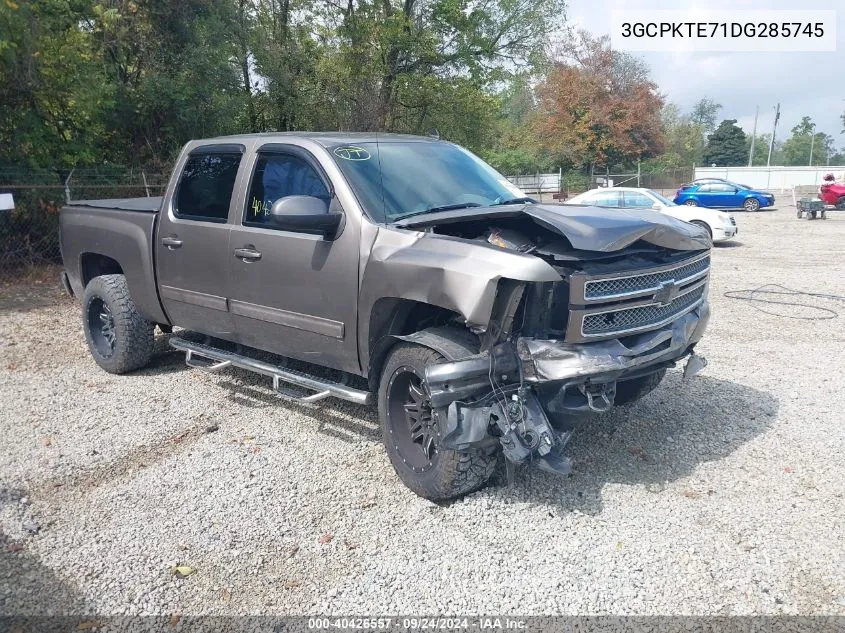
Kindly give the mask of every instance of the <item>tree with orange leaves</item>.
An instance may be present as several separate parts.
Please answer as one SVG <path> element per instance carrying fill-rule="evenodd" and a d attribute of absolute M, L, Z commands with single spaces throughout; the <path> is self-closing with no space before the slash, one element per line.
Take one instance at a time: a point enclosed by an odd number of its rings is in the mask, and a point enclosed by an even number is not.
<path fill-rule="evenodd" d="M 647 65 L 627 54 L 611 50 L 608 36 L 596 38 L 585 31 L 576 31 L 559 51 L 555 65 L 537 89 L 538 110 L 533 123 L 534 130 L 543 148 L 559 157 L 563 161 L 576 166 L 595 164 L 615 165 L 657 155 L 663 150 L 663 133 L 660 114 L 664 101 L 655 84 L 650 80 Z"/>

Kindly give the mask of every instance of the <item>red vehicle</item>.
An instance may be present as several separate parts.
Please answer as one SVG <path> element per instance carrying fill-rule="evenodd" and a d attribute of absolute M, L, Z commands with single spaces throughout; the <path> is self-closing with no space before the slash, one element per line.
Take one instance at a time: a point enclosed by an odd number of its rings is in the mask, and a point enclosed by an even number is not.
<path fill-rule="evenodd" d="M 835 208 L 845 210 L 845 184 L 835 182 L 833 174 L 827 174 L 824 178 L 824 182 L 819 189 L 819 196 L 826 204 L 835 206 Z"/>

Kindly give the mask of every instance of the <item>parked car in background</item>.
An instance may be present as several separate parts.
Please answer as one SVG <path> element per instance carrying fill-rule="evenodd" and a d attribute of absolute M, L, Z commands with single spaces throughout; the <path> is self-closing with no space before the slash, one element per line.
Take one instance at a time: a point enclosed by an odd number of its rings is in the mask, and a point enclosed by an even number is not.
<path fill-rule="evenodd" d="M 742 208 L 748 211 L 757 211 L 761 208 L 774 206 L 774 198 L 772 194 L 748 188 L 736 183 L 726 182 L 707 182 L 693 185 L 689 187 L 684 186 L 678 189 L 674 199 L 675 203 L 681 205 L 728 209 L 729 208 Z"/>
<path fill-rule="evenodd" d="M 710 235 L 714 243 L 732 239 L 738 231 L 734 218 L 729 214 L 721 211 L 691 206 L 680 206 L 653 190 L 644 188 L 613 187 L 595 189 L 581 194 L 567 200 L 566 204 L 597 206 L 620 208 L 651 209 L 704 228 Z"/>
<path fill-rule="evenodd" d="M 686 189 L 698 185 L 714 183 L 724 183 L 734 185 L 741 188 L 747 189 L 751 189 L 751 187 L 747 185 L 736 183 L 727 179 L 711 177 L 703 178 L 696 179 L 688 183 L 681 185 L 679 189 Z"/>
<path fill-rule="evenodd" d="M 845 210 L 845 184 L 836 182 L 832 180 L 826 182 L 819 187 L 819 197 L 827 205 L 833 205 L 837 209 Z"/>

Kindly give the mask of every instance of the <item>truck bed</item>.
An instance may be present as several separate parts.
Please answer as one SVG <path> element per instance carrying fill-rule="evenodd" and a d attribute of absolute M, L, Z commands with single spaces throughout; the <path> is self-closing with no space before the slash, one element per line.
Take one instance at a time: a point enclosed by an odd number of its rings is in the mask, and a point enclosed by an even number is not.
<path fill-rule="evenodd" d="M 60 218 L 60 243 L 69 285 L 77 296 L 81 295 L 94 269 L 124 274 L 131 294 L 139 312 L 148 320 L 159 323 L 168 323 L 158 296 L 153 260 L 155 228 L 162 197 L 74 201 L 62 208 Z"/>

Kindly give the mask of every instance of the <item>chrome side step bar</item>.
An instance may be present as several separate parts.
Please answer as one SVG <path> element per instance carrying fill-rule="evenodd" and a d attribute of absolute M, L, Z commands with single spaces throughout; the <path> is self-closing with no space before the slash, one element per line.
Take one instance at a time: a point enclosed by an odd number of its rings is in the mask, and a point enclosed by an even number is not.
<path fill-rule="evenodd" d="M 329 397 L 334 397 L 358 404 L 369 405 L 374 403 L 375 399 L 372 392 L 354 388 L 340 382 L 334 382 L 303 372 L 278 366 L 225 350 L 175 337 L 171 337 L 169 343 L 173 348 L 185 352 L 187 366 L 210 372 L 215 372 L 231 366 L 271 377 L 273 390 L 286 399 L 302 404 L 309 405 Z M 285 389 L 282 383 L 290 384 L 316 393 L 305 396 L 296 396 Z"/>

